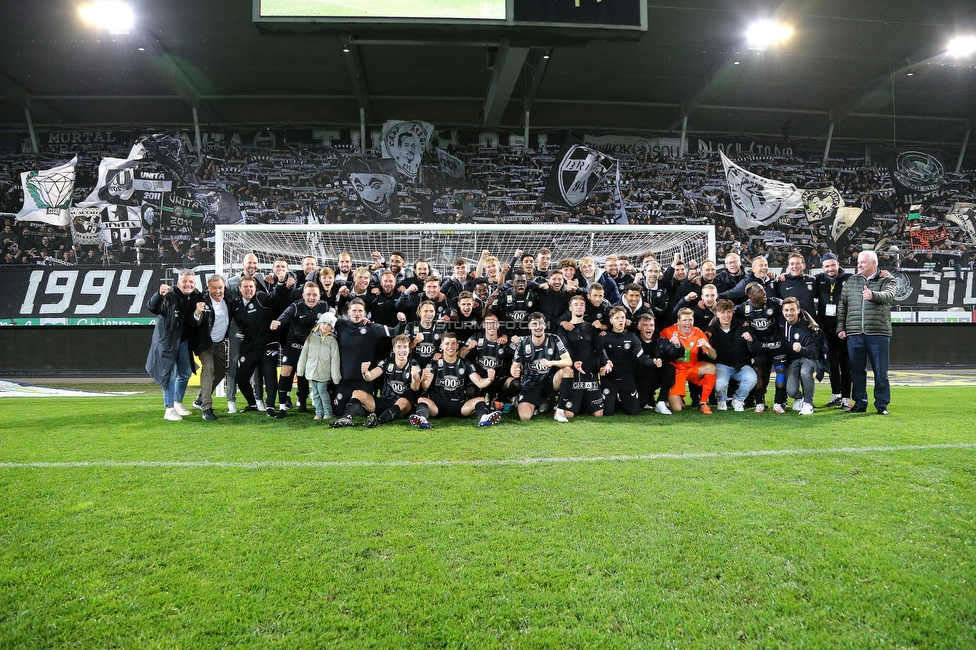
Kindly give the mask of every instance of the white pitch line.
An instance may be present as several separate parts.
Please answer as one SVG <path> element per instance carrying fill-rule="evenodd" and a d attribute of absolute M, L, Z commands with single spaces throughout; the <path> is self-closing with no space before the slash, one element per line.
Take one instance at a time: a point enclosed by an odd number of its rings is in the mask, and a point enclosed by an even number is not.
<path fill-rule="evenodd" d="M 856 454 L 938 450 L 949 449 L 976 449 L 976 443 L 947 443 L 945 444 L 830 448 L 822 449 L 799 449 L 680 453 L 659 453 L 639 455 L 548 457 L 509 459 L 398 461 L 254 461 L 233 462 L 213 461 L 85 461 L 63 462 L 0 462 L 0 469 L 62 469 L 85 468 L 206 468 L 252 469 L 310 468 L 402 467 L 473 466 L 508 466 L 569 463 L 585 463 L 663 460 L 689 460 L 843 454 Z"/>

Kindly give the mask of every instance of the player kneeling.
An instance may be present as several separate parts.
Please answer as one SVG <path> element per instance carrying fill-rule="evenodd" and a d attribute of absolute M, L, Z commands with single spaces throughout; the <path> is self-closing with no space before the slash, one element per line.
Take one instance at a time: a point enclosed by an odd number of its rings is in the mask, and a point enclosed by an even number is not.
<path fill-rule="evenodd" d="M 393 354 L 385 361 L 370 370 L 370 362 L 363 362 L 362 367 L 364 381 L 371 382 L 384 375 L 384 383 L 379 397 L 375 397 L 370 393 L 360 389 L 355 390 L 344 411 L 343 416 L 331 422 L 330 426 L 334 428 L 353 426 L 353 417 L 364 409 L 368 414 L 363 428 L 374 428 L 382 424 L 390 422 L 409 413 L 420 390 L 421 382 L 421 373 L 419 365 L 410 358 L 410 338 L 405 335 L 398 335 L 392 339 Z"/>

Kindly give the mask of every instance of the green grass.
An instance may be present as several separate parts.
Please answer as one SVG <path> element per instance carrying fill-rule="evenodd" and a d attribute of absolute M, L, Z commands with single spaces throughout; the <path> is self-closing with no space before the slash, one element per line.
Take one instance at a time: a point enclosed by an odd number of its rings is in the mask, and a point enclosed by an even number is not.
<path fill-rule="evenodd" d="M 403 422 L 373 430 L 329 428 L 301 415 L 274 422 L 260 414 L 225 416 L 219 399 L 218 422 L 164 423 L 159 390 L 140 386 L 147 394 L 118 398 L 0 400 L 0 491 L 0 647 L 163 648 L 258 647 L 779 648 L 976 648 L 976 406 L 976 388 L 895 388 L 891 417 L 853 416 L 822 408 L 812 417 L 722 413 L 580 419 L 561 426 L 547 418 L 477 430 L 472 421 L 434 420 L 435 430 L 421 433 Z"/>

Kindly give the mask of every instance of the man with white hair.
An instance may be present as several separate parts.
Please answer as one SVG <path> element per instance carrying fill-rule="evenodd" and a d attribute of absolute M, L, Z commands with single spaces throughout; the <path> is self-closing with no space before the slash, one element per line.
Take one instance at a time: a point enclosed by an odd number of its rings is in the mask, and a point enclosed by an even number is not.
<path fill-rule="evenodd" d="M 838 306 L 837 323 L 837 337 L 846 340 L 851 364 L 853 406 L 847 411 L 851 413 L 863 413 L 867 411 L 866 363 L 870 361 L 874 378 L 874 405 L 879 415 L 888 415 L 887 408 L 890 402 L 890 387 L 888 377 L 889 354 L 892 331 L 890 309 L 895 293 L 894 280 L 889 274 L 884 277 L 879 273 L 877 254 L 873 251 L 862 251 L 857 258 L 857 273 L 849 278 L 844 284 Z"/>
<path fill-rule="evenodd" d="M 207 292 L 203 297 L 202 307 L 198 304 L 193 316 L 199 324 L 195 332 L 190 339 L 190 350 L 200 359 L 200 390 L 192 405 L 202 411 L 202 420 L 213 421 L 217 419 L 213 409 L 212 397 L 215 386 L 225 378 L 227 367 L 227 336 L 231 319 L 226 301 L 224 300 L 225 284 L 223 276 L 215 274 L 208 279 Z"/>

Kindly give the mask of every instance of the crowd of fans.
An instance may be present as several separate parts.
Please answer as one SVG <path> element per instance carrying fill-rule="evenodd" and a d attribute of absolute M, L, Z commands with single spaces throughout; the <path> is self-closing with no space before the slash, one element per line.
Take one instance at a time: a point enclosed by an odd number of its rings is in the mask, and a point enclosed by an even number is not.
<path fill-rule="evenodd" d="M 398 221 L 421 223 L 614 223 L 619 219 L 613 178 L 598 187 L 583 204 L 572 209 L 543 201 L 548 172 L 559 150 L 555 145 L 528 152 L 501 146 L 488 151 L 476 145 L 458 145 L 449 150 L 466 164 L 465 178 L 457 180 L 438 170 L 436 155 L 428 154 L 418 180 L 399 187 Z M 643 152 L 609 151 L 620 163 L 621 192 L 629 223 L 645 225 L 715 224 L 718 243 L 717 260 L 734 251 L 748 260 L 758 255 L 766 256 L 772 269 L 785 269 L 788 254 L 799 251 L 814 268 L 831 246 L 810 229 L 801 209 L 791 212 L 767 228 L 740 230 L 732 218 L 722 166 L 717 153 L 695 153 L 683 159 L 653 157 Z M 352 150 L 309 145 L 273 150 L 253 146 L 208 144 L 197 173 L 201 181 L 227 189 L 237 200 L 248 223 L 290 223 L 349 224 L 374 222 L 348 181 L 341 162 Z M 780 157 L 739 159 L 740 164 L 765 177 L 790 182 L 801 188 L 835 186 L 849 206 L 859 206 L 875 215 L 871 227 L 843 250 L 835 250 L 842 264 L 852 268 L 858 251 L 882 243 L 878 252 L 884 269 L 913 264 L 933 269 L 951 266 L 969 267 L 973 243 L 953 224 L 940 220 L 953 202 L 928 208 L 920 221 L 911 221 L 895 197 L 886 168 L 859 160 L 807 160 Z M 213 238 L 200 219 L 199 229 L 171 229 L 159 219 L 141 237 L 108 246 L 92 236 L 80 237 L 74 229 L 13 220 L 23 203 L 19 172 L 64 163 L 64 154 L 51 152 L 33 156 L 12 153 L 0 157 L 5 173 L 0 179 L 3 240 L 0 264 L 80 264 L 99 265 L 160 263 L 192 268 L 213 263 Z M 100 156 L 126 157 L 128 151 L 87 147 L 79 153 L 74 202 L 84 199 L 94 188 Z M 957 190 L 954 200 L 976 201 L 976 171 L 949 175 Z M 909 227 L 939 227 L 939 235 L 927 239 L 930 250 L 913 250 Z"/>

